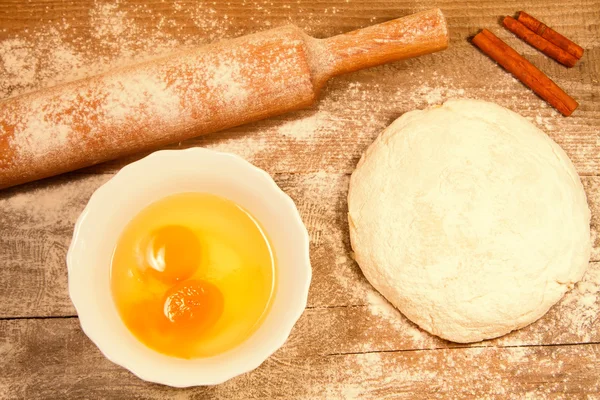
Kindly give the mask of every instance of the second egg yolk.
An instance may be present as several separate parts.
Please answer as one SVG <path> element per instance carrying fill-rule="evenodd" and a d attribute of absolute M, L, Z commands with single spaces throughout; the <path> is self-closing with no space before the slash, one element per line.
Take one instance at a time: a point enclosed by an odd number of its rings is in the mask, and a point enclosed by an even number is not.
<path fill-rule="evenodd" d="M 200 330 L 211 326 L 218 320 L 222 313 L 224 300 L 221 291 L 214 285 L 208 282 L 200 280 L 189 280 L 175 285 L 166 292 L 164 303 L 164 314 L 173 325 L 179 329 L 184 330 Z"/>
<path fill-rule="evenodd" d="M 163 227 L 153 232 L 142 246 L 141 250 L 145 262 L 143 263 L 149 273 L 159 280 L 167 284 L 174 284 L 185 280 L 192 276 L 196 270 L 200 262 L 201 253 L 199 241 L 193 231 L 182 226 L 171 225 Z"/>

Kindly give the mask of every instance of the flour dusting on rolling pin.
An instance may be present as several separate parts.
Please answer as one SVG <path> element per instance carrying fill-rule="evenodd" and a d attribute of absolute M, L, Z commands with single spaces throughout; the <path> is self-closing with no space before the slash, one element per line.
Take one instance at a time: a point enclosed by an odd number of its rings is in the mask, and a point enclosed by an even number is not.
<path fill-rule="evenodd" d="M 437 8 L 327 39 L 314 39 L 292 25 L 213 44 L 145 63 L 112 71 L 104 74 L 0 101 L 0 189 L 99 163 L 137 152 L 154 149 L 164 145 L 309 106 L 315 101 L 320 89 L 329 78 L 340 74 L 442 50 L 448 46 L 448 35 L 444 16 Z"/>

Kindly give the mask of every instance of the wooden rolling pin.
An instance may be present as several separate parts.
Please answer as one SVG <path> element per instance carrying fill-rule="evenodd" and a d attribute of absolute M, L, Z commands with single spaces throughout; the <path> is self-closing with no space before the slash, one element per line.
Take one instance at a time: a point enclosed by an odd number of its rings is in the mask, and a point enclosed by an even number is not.
<path fill-rule="evenodd" d="M 16 97 L 0 102 L 0 189 L 47 177 L 179 141 L 309 106 L 314 103 L 322 86 L 330 77 L 357 70 L 445 49 L 449 43 L 445 18 L 439 9 L 433 9 L 327 39 L 314 39 L 292 25 L 213 44 L 189 51 Z"/>

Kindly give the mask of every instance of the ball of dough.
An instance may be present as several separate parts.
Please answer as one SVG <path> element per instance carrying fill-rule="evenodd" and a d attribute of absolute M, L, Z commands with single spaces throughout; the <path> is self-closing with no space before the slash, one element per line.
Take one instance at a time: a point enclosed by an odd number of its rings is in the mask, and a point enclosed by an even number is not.
<path fill-rule="evenodd" d="M 427 331 L 448 340 L 464 343 L 497 337 L 530 324 L 539 318 L 582 278 L 590 257 L 590 214 L 582 184 L 571 162 L 562 149 L 545 134 L 521 116 L 493 103 L 460 99 L 446 102 L 443 106 L 404 114 L 383 131 L 362 157 L 351 178 L 348 199 L 351 243 L 358 263 L 369 282 L 407 317 Z"/>

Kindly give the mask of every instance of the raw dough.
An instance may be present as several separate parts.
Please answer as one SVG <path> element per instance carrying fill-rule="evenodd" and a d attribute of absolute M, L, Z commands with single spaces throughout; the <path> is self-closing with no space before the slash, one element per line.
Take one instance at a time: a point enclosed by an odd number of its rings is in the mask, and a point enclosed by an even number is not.
<path fill-rule="evenodd" d="M 571 162 L 562 149 L 545 134 L 521 116 L 493 103 L 473 100 L 452 100 L 440 107 L 406 113 L 383 131 L 362 157 L 350 180 L 349 209 L 350 236 L 356 259 L 369 282 L 405 315 L 425 330 L 448 340 L 464 343 L 497 337 L 530 324 L 541 317 L 583 276 L 590 257 L 590 214 L 582 184 Z"/>

